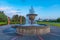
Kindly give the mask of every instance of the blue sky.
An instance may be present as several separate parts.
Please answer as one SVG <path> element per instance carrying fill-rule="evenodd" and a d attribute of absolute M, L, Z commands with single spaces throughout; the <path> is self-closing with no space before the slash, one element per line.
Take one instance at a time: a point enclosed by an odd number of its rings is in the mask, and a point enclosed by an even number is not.
<path fill-rule="evenodd" d="M 30 13 L 29 12 L 29 8 L 30 10 L 31 4 L 33 6 L 36 14 L 38 14 L 38 18 L 41 17 L 39 18 L 44 18 L 48 19 L 48 18 L 52 19 L 56 19 L 56 18 L 60 17 L 60 0 L 0 0 L 0 10 L 4 11 L 7 16 L 11 17 L 16 14 L 26 16 L 26 14 Z"/>

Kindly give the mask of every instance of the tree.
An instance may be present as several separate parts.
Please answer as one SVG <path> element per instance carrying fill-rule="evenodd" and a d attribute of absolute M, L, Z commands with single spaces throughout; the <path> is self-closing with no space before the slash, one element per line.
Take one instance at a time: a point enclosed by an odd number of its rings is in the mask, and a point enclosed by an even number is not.
<path fill-rule="evenodd" d="M 7 17 L 4 12 L 5 11 L 0 11 L 0 22 L 3 22 L 7 21 Z"/>
<path fill-rule="evenodd" d="M 22 16 L 22 22 L 24 25 L 26 22 L 26 20 L 24 16 Z M 20 18 L 21 16 L 19 16 L 19 20 L 20 22 Z"/>
<path fill-rule="evenodd" d="M 58 17 L 57 22 L 60 22 L 60 18 L 59 19 Z"/>
<path fill-rule="evenodd" d="M 22 16 L 23 20 L 22 19 L 23 23 L 26 23 L 26 20 L 24 16 Z"/>
<path fill-rule="evenodd" d="M 20 16 L 16 15 L 13 15 L 12 20 L 11 18 L 12 22 L 16 23 L 20 23 Z M 25 22 L 25 18 L 26 17 L 22 16 L 22 21 L 24 25 Z"/>
<path fill-rule="evenodd" d="M 13 15 L 12 20 L 14 22 L 18 22 L 18 17 L 20 16 L 16 15 Z"/>

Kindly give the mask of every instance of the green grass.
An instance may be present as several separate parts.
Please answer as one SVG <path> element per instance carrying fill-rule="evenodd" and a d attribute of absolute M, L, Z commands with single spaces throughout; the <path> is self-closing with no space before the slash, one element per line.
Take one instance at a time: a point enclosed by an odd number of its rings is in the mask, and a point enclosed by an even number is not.
<path fill-rule="evenodd" d="M 50 22 L 37 22 L 37 24 L 45 24 L 53 26 L 56 26 L 60 27 L 60 23 Z M 0 25 L 7 25 L 7 22 L 0 22 Z M 11 22 L 11 24 L 21 24 L 18 22 Z"/>
<path fill-rule="evenodd" d="M 9 23 L 5 22 L 0 22 L 0 26 L 3 25 L 7 25 Z M 12 22 L 9 24 L 20 24 L 20 22 Z M 23 22 L 23 24 L 24 24 L 24 23 Z"/>
<path fill-rule="evenodd" d="M 37 24 L 47 24 L 52 26 L 56 26 L 60 27 L 60 23 L 50 22 L 37 22 Z"/>
<path fill-rule="evenodd" d="M 6 22 L 0 22 L 0 25 L 6 25 L 8 23 Z"/>
<path fill-rule="evenodd" d="M 60 23 L 52 23 L 49 25 L 56 26 L 60 27 Z"/>

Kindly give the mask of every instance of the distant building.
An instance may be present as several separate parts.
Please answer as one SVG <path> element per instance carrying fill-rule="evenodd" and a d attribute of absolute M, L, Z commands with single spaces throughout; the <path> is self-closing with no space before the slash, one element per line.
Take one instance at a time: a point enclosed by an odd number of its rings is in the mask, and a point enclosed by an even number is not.
<path fill-rule="evenodd" d="M 40 17 L 38 20 L 39 21 L 43 21 Z"/>

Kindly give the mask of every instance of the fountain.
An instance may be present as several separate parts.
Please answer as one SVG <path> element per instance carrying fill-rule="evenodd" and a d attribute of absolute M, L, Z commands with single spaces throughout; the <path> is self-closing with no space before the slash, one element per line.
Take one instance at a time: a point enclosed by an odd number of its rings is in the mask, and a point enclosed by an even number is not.
<path fill-rule="evenodd" d="M 20 20 L 21 24 L 13 26 L 15 27 L 13 28 L 16 28 L 16 32 L 17 34 L 28 35 L 39 35 L 46 34 L 50 32 L 50 28 L 49 25 L 43 24 L 35 24 L 34 20 L 37 15 L 38 14 L 34 14 L 34 12 L 33 7 L 31 7 L 29 15 L 28 13 L 27 16 L 29 19 L 29 23 L 23 24 L 22 23 L 22 17 L 20 17 L 21 19 Z"/>

